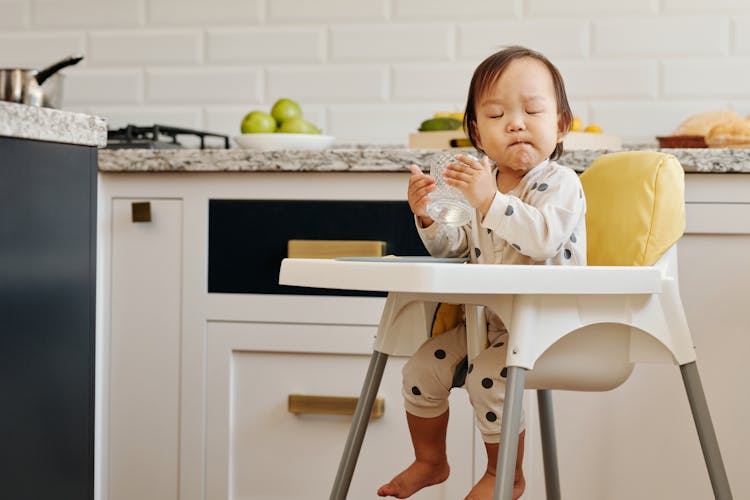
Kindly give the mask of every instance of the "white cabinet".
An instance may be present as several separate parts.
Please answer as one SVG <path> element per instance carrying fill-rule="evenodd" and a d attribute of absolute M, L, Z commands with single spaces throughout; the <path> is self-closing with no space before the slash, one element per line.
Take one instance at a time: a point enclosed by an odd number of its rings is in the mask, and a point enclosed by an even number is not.
<path fill-rule="evenodd" d="M 357 397 L 367 368 L 374 327 L 351 325 L 313 325 L 264 323 L 211 322 L 207 331 L 207 456 L 206 497 L 267 500 L 325 498 L 329 495 L 351 419 L 347 416 L 288 413 L 287 404 L 289 394 Z M 385 415 L 370 422 L 349 493 L 349 498 L 375 498 L 375 490 L 413 459 L 402 403 L 400 374 L 405 358 L 390 358 L 378 393 L 385 403 Z M 451 480 L 414 497 L 426 499 L 461 498 L 471 483 L 473 428 L 468 401 L 463 391 L 456 391 L 448 439 L 453 471 Z M 316 351 L 307 350 L 305 337 L 315 339 Z M 289 341 L 300 346 L 290 350 Z"/>
<path fill-rule="evenodd" d="M 356 174 L 358 188 L 348 188 L 349 174 L 224 174 L 101 174 L 100 179 L 100 337 L 99 348 L 100 494 L 101 499 L 258 500 L 327 498 L 333 481 L 351 420 L 350 416 L 292 415 L 286 409 L 288 394 L 358 397 L 364 379 L 384 298 L 372 297 L 310 296 L 208 292 L 209 250 L 209 208 L 211 200 L 303 199 L 332 200 L 402 200 L 406 174 Z M 350 492 L 350 498 L 376 498 L 375 490 L 413 460 L 400 391 L 402 358 L 390 358 L 379 393 L 386 403 L 385 416 L 371 422 Z M 448 482 L 413 497 L 425 500 L 458 499 L 473 485 L 475 442 L 472 410 L 463 391 L 454 391 L 448 442 L 452 473 Z M 149 202 L 152 222 L 132 222 L 132 203 Z M 235 230 L 249 232 L 252 228 L 238 225 Z"/>
<path fill-rule="evenodd" d="M 180 320 L 182 301 L 181 285 L 182 263 L 182 202 L 178 199 L 118 199 L 111 199 L 111 254 L 108 351 L 108 435 L 109 462 L 108 497 L 112 500 L 142 499 L 165 500 L 178 498 L 180 387 L 180 351 L 181 335 Z M 151 222 L 132 222 L 133 202 L 149 203 L 152 217 Z"/>
<path fill-rule="evenodd" d="M 227 173 L 103 174 L 100 178 L 100 323 L 97 387 L 101 499 L 258 500 L 326 498 L 349 426 L 347 417 L 288 414 L 286 404 L 288 394 L 358 396 L 383 302 L 382 298 L 222 293 L 208 293 L 208 209 L 210 200 L 403 200 L 407 174 L 399 173 Z M 622 387 L 607 393 L 554 393 L 563 496 L 583 500 L 647 498 L 697 500 L 711 497 L 707 475 L 677 367 L 642 364 Z M 750 403 L 744 383 L 745 356 L 750 350 L 750 328 L 745 303 L 750 294 L 750 230 L 746 216 L 750 202 L 750 175 L 690 174 L 687 180 L 687 233 L 679 245 L 681 292 L 698 353 L 698 364 L 735 498 L 750 498 L 750 480 L 742 469 L 750 440 L 744 424 L 750 419 Z M 369 427 L 349 498 L 374 498 L 377 487 L 410 461 L 410 448 L 400 394 L 400 371 L 404 358 L 389 359 L 380 393 L 386 402 L 386 415 Z M 453 473 L 445 486 L 430 488 L 415 499 L 461 499 L 484 468 L 484 451 L 474 434 L 471 410 L 462 391 L 454 391 L 448 449 Z M 526 393 L 529 412 L 525 462 L 528 486 L 524 500 L 545 499 L 534 393 Z M 152 223 L 134 223 L 129 219 L 132 201 L 151 201 Z"/>

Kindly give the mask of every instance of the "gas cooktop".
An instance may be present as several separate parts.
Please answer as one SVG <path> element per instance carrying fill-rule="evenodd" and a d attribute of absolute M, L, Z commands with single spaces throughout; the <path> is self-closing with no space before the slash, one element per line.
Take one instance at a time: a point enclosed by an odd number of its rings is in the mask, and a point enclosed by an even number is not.
<path fill-rule="evenodd" d="M 229 137 L 225 135 L 183 128 L 161 125 L 142 126 L 128 125 L 126 127 L 108 130 L 107 149 L 171 149 L 188 147 L 178 141 L 178 136 L 198 138 L 200 144 L 199 149 L 206 149 L 210 148 L 219 149 L 229 149 Z M 206 138 L 216 138 L 219 145 L 206 145 Z"/>

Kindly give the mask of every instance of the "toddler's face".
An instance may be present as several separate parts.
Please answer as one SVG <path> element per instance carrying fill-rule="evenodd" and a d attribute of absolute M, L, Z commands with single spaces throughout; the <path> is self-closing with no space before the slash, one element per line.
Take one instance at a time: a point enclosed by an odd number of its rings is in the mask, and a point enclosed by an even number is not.
<path fill-rule="evenodd" d="M 511 62 L 494 85 L 490 86 L 484 94 L 479 96 L 476 107 L 476 130 L 480 146 L 501 170 L 506 169 L 523 172 L 527 171 L 549 157 L 564 136 L 561 130 L 555 91 L 551 73 L 541 61 L 526 57 Z"/>

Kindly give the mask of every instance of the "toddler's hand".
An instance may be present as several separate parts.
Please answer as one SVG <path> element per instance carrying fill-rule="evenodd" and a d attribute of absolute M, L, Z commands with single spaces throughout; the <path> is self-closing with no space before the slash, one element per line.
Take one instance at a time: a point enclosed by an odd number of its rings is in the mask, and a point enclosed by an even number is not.
<path fill-rule="evenodd" d="M 444 176 L 446 183 L 459 189 L 464 195 L 471 205 L 480 210 L 483 217 L 486 213 L 493 200 L 497 190 L 497 184 L 491 170 L 491 162 L 486 155 L 480 160 L 468 155 L 460 154 L 455 156 L 458 161 L 447 166 Z"/>
<path fill-rule="evenodd" d="M 420 218 L 423 227 L 429 227 L 434 221 L 427 215 L 426 207 L 429 200 L 427 195 L 435 189 L 435 179 L 432 177 L 423 173 L 421 169 L 416 165 L 410 165 L 411 174 L 409 179 L 408 192 L 408 203 L 413 213 Z"/>

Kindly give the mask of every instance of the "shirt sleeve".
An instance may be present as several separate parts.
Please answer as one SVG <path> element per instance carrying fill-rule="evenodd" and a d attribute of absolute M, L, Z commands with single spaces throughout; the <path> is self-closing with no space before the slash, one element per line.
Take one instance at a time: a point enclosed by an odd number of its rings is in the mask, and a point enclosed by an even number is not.
<path fill-rule="evenodd" d="M 455 227 L 435 222 L 426 228 L 420 226 L 418 218 L 414 216 L 415 225 L 422 241 L 431 256 L 436 257 L 465 257 L 469 255 L 469 237 L 467 231 L 468 226 Z"/>
<path fill-rule="evenodd" d="M 576 173 L 572 170 L 564 167 L 558 167 L 534 182 L 518 197 L 497 192 L 491 206 L 481 223 L 482 226 L 494 232 L 509 243 L 519 252 L 537 261 L 544 261 L 557 254 L 565 241 L 571 236 L 585 210 L 585 201 L 581 184 Z"/>

